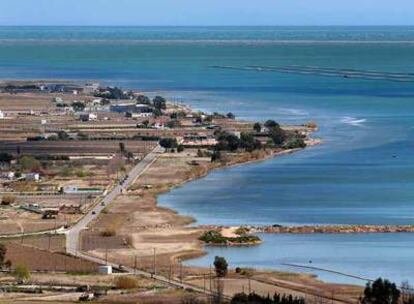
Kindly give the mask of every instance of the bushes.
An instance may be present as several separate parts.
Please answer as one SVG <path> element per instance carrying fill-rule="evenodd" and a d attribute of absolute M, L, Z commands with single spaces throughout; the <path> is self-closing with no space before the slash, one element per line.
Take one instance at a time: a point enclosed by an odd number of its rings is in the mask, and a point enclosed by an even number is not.
<path fill-rule="evenodd" d="M 170 149 L 177 148 L 178 144 L 176 139 L 174 138 L 162 138 L 159 143 L 163 148 L 165 148 Z"/>
<path fill-rule="evenodd" d="M 287 149 L 292 149 L 305 148 L 306 146 L 306 144 L 302 137 L 296 136 L 292 137 L 294 138 L 289 139 L 285 145 L 283 146 Z"/>
<path fill-rule="evenodd" d="M 116 288 L 119 289 L 131 289 L 138 288 L 139 286 L 138 281 L 134 278 L 125 276 L 121 276 L 121 277 L 116 278 L 115 283 Z"/>
<path fill-rule="evenodd" d="M 41 167 L 41 165 L 39 161 L 33 157 L 29 156 L 24 156 L 19 159 L 19 163 L 21 167 L 22 170 L 26 171 L 30 171 L 39 170 Z"/>
<path fill-rule="evenodd" d="M 203 233 L 198 239 L 208 244 L 224 245 L 229 244 L 252 244 L 257 243 L 261 241 L 260 238 L 254 235 L 248 235 L 244 234 L 237 237 L 225 237 L 218 231 L 214 230 L 210 230 Z"/>
<path fill-rule="evenodd" d="M 1 205 L 9 205 L 13 204 L 16 200 L 16 197 L 13 195 L 8 194 L 10 195 L 5 195 L 3 196 L 1 201 Z"/>
<path fill-rule="evenodd" d="M 253 293 L 247 294 L 243 293 L 239 293 L 234 295 L 229 304 L 262 304 L 260 303 L 267 304 L 305 304 L 305 299 L 301 297 L 294 297 L 291 295 L 285 295 L 281 296 L 281 295 L 275 293 L 273 297 L 267 296 L 261 296 L 257 294 Z"/>
<path fill-rule="evenodd" d="M 30 278 L 30 274 L 28 269 L 25 265 L 21 264 L 17 264 L 15 268 L 12 273 L 15 278 L 19 280 L 26 280 Z"/>
<path fill-rule="evenodd" d="M 110 229 L 108 228 L 104 230 L 99 234 L 103 237 L 111 237 L 116 235 L 116 231 L 114 229 Z"/>

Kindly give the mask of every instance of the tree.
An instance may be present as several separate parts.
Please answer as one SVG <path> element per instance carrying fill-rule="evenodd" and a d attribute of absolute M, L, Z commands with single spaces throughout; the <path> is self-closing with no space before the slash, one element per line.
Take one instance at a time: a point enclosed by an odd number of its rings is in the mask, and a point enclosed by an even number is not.
<path fill-rule="evenodd" d="M 7 254 L 7 249 L 5 245 L 1 243 L 0 244 L 0 268 L 2 268 L 5 262 L 6 252 Z"/>
<path fill-rule="evenodd" d="M 250 152 L 254 150 L 262 148 L 261 147 L 261 142 L 255 139 L 253 135 L 249 133 L 243 133 L 245 132 L 241 133 L 240 142 L 240 147 L 245 149 Z"/>
<path fill-rule="evenodd" d="M 271 128 L 280 127 L 280 125 L 276 122 L 273 120 L 267 120 L 264 124 L 265 127 L 270 129 Z"/>
<path fill-rule="evenodd" d="M 29 156 L 24 156 L 19 159 L 19 163 L 21 167 L 22 170 L 31 171 L 40 169 L 41 165 L 39 161 L 33 157 Z"/>
<path fill-rule="evenodd" d="M 8 153 L 0 153 L 0 162 L 1 162 L 9 163 L 14 159 L 12 155 Z"/>
<path fill-rule="evenodd" d="M 119 143 L 120 152 L 123 154 L 125 154 L 126 151 L 125 144 L 126 143 L 120 142 Z"/>
<path fill-rule="evenodd" d="M 218 278 L 219 277 L 224 277 L 227 275 L 228 269 L 228 264 L 225 258 L 224 257 L 216 256 L 214 262 L 215 271 Z"/>
<path fill-rule="evenodd" d="M 65 131 L 61 130 L 63 131 L 59 131 L 58 134 L 58 138 L 61 140 L 68 140 L 69 138 L 69 136 Z"/>
<path fill-rule="evenodd" d="M 178 144 L 176 138 L 162 138 L 159 143 L 163 148 L 171 149 L 176 148 L 177 148 Z"/>
<path fill-rule="evenodd" d="M 71 105 L 73 109 L 77 112 L 82 111 L 85 109 L 85 105 L 84 103 L 79 101 L 76 101 L 71 104 Z"/>
<path fill-rule="evenodd" d="M 211 162 L 213 162 L 220 161 L 222 158 L 221 152 L 219 151 L 214 151 L 211 156 Z"/>
<path fill-rule="evenodd" d="M 372 283 L 368 283 L 364 291 L 364 295 L 362 299 L 360 299 L 360 304 L 397 304 L 400 296 L 400 292 L 395 284 L 385 279 L 380 278 Z"/>
<path fill-rule="evenodd" d="M 231 112 L 230 112 L 226 114 L 226 117 L 230 119 L 234 119 L 233 120 L 236 118 L 234 114 Z"/>
<path fill-rule="evenodd" d="M 269 135 L 275 145 L 280 146 L 278 145 L 282 145 L 286 138 L 286 135 L 283 129 L 282 130 L 278 124 L 277 126 L 276 126 L 269 128 Z"/>
<path fill-rule="evenodd" d="M 287 143 L 285 144 L 285 148 L 288 149 L 306 148 L 306 144 L 303 138 L 299 136 L 296 135 L 289 139 Z"/>
<path fill-rule="evenodd" d="M 28 269 L 25 265 L 21 264 L 17 264 L 13 272 L 13 275 L 16 279 L 21 280 L 26 280 L 30 278 L 30 274 Z"/>
<path fill-rule="evenodd" d="M 150 105 L 151 103 L 151 102 L 150 98 L 144 95 L 138 95 L 136 99 L 138 104 L 145 104 Z"/>
<path fill-rule="evenodd" d="M 166 109 L 166 99 L 161 96 L 156 96 L 153 100 L 153 104 L 156 109 L 161 110 Z"/>
<path fill-rule="evenodd" d="M 239 147 L 240 143 L 240 139 L 235 135 L 227 132 L 222 131 L 224 132 L 220 132 L 216 135 L 218 142 L 215 149 L 219 150 L 223 150 L 236 151 Z"/>
<path fill-rule="evenodd" d="M 253 128 L 256 133 L 260 133 L 262 128 L 261 124 L 258 122 L 256 122 L 253 127 Z"/>

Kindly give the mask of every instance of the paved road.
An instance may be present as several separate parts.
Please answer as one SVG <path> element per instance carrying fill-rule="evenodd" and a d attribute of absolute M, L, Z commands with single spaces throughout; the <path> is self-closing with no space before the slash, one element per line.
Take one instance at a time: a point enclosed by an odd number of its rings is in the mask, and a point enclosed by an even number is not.
<path fill-rule="evenodd" d="M 67 252 L 78 257 L 100 264 L 110 265 L 119 269 L 120 265 L 109 262 L 97 257 L 89 255 L 79 250 L 79 245 L 80 233 L 95 219 L 96 219 L 106 206 L 112 202 L 118 195 L 138 178 L 157 158 L 164 150 L 164 149 L 158 146 L 151 152 L 130 171 L 128 178 L 119 185 L 118 185 L 110 192 L 105 197 L 102 201 L 104 204 L 99 203 L 91 210 L 74 226 L 67 230 L 66 235 L 66 248 Z M 134 274 L 141 275 L 148 278 L 151 278 L 160 282 L 163 282 L 177 288 L 187 289 L 191 289 L 198 292 L 208 294 L 208 295 L 213 294 L 212 292 L 193 285 L 175 280 L 171 280 L 163 276 L 157 275 L 129 267 L 123 266 L 121 270 Z"/>
<path fill-rule="evenodd" d="M 79 240 L 81 231 L 85 229 L 94 219 L 96 219 L 103 210 L 109 204 L 125 189 L 137 179 L 157 158 L 159 154 L 163 152 L 163 147 L 157 146 L 138 163 L 130 172 L 127 179 L 120 184 L 115 186 L 115 188 L 104 197 L 104 199 L 91 210 L 76 224 L 69 229 L 66 233 L 66 248 L 68 253 L 75 255 L 79 254 Z"/>

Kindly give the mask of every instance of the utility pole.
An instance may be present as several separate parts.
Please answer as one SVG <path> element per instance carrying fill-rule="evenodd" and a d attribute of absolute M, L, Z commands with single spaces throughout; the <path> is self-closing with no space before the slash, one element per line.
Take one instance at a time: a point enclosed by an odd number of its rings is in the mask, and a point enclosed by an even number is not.
<path fill-rule="evenodd" d="M 154 248 L 153 251 L 153 273 L 155 277 L 156 274 L 156 248 Z"/>
<path fill-rule="evenodd" d="M 183 280 L 183 270 L 182 265 L 182 261 L 180 258 L 180 281 L 182 284 Z"/>
<path fill-rule="evenodd" d="M 136 274 L 137 266 L 137 257 L 135 254 L 134 259 L 134 274 Z"/>
<path fill-rule="evenodd" d="M 108 263 L 108 246 L 109 245 L 105 244 L 105 263 L 106 267 Z"/>
<path fill-rule="evenodd" d="M 211 266 L 210 264 L 209 271 L 209 287 L 211 293 L 212 290 L 212 275 Z"/>
<path fill-rule="evenodd" d="M 251 294 L 251 280 L 249 276 L 248 278 L 248 282 L 249 294 Z"/>

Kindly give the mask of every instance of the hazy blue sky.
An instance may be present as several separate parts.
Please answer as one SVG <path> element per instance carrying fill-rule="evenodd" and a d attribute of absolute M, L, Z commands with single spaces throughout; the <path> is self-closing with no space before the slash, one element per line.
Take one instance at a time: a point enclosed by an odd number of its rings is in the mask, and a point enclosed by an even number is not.
<path fill-rule="evenodd" d="M 401 25 L 414 24 L 414 0 L 0 0 L 0 25 Z"/>

